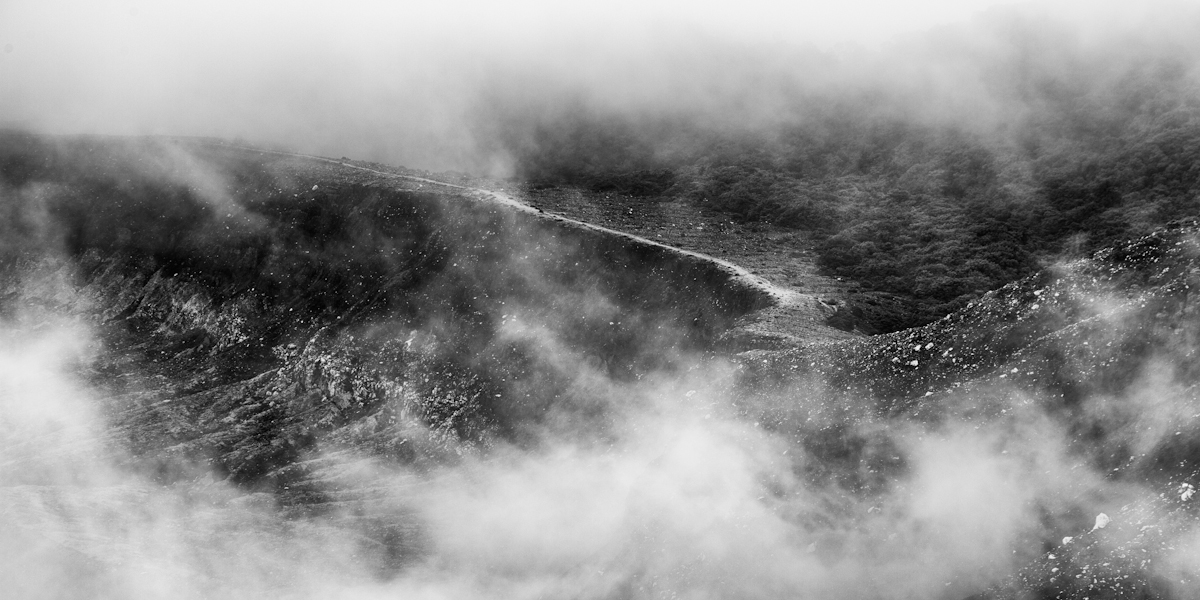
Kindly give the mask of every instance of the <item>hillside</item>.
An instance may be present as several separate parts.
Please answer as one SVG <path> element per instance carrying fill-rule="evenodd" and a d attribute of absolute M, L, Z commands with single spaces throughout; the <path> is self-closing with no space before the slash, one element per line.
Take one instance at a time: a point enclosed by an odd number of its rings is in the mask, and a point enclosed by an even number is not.
<path fill-rule="evenodd" d="M 617 200 L 602 218 L 629 211 L 649 215 L 666 206 L 673 212 L 719 214 L 715 222 L 774 231 L 765 245 L 816 262 L 816 275 L 837 280 L 855 331 L 883 334 L 933 322 L 995 288 L 1038 272 L 1064 255 L 1080 256 L 1200 213 L 1200 77 L 1197 47 L 1191 40 L 1126 31 L 1123 36 L 1081 35 L 1068 26 L 997 16 L 970 30 L 947 32 L 890 49 L 895 55 L 864 64 L 850 56 L 812 66 L 758 73 L 732 108 L 710 112 L 682 110 L 683 97 L 659 106 L 628 106 L 564 94 L 496 99 L 496 142 L 512 156 L 517 177 L 546 203 L 581 188 L 597 207 Z M 815 276 L 798 265 L 789 270 L 808 282 Z"/>
<path fill-rule="evenodd" d="M 812 239 L 778 227 L 741 224 L 678 200 L 630 208 L 623 199 L 572 189 L 513 189 L 371 164 L 255 150 L 212 141 L 4 135 L 0 144 L 4 220 L 0 222 L 0 523 L 8 533 L 0 574 L 24 597 L 299 597 L 360 596 L 653 598 L 680 595 L 732 597 L 1185 598 L 1193 589 L 1200 538 L 1193 495 L 1199 479 L 1195 354 L 1198 224 L 1185 220 L 1016 280 L 923 327 L 868 337 L 830 326 L 855 288 L 813 270 L 811 254 L 787 250 Z"/>
<path fill-rule="evenodd" d="M 924 327 L 840 345 L 828 352 L 801 349 L 747 355 L 747 380 L 756 393 L 785 394 L 816 379 L 822 387 L 822 402 L 794 411 L 771 412 L 771 419 L 805 440 L 831 440 L 823 434 L 832 423 L 837 433 L 831 438 L 858 450 L 838 459 L 860 464 L 855 476 L 817 470 L 850 489 L 878 491 L 890 472 L 905 468 L 869 450 L 890 437 L 886 429 L 863 436 L 862 423 L 911 421 L 940 432 L 967 426 L 982 434 L 991 449 L 1021 465 L 1020 485 L 1039 488 L 1040 539 L 1031 541 L 1019 570 L 979 598 L 1020 598 L 1032 593 L 1068 598 L 1171 598 L 1196 584 L 1195 574 L 1176 546 L 1189 544 L 1197 513 L 1191 501 L 1198 474 L 1195 421 L 1198 404 L 1195 353 L 1198 222 L 1191 219 L 988 293 L 965 309 Z"/>

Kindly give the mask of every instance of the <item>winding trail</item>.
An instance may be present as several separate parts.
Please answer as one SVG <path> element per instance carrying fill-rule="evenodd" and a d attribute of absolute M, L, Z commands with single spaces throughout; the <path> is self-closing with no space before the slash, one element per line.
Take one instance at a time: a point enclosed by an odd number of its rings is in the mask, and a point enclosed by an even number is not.
<path fill-rule="evenodd" d="M 629 233 L 543 211 L 524 203 L 508 194 L 482 188 L 460 185 L 417 176 L 386 172 L 337 159 L 305 154 L 256 148 L 231 144 L 211 143 L 215 145 L 260 153 L 287 156 L 323 162 L 391 178 L 430 184 L 467 192 L 482 200 L 495 202 L 526 213 L 573 226 L 624 238 L 642 244 L 664 249 L 677 254 L 692 257 L 714 264 L 737 280 L 762 291 L 780 305 L 789 305 L 801 300 L 804 295 L 792 290 L 782 288 L 736 264 L 713 256 L 680 248 Z"/>
<path fill-rule="evenodd" d="M 338 159 L 285 151 L 263 149 L 211 140 L 188 139 L 186 143 L 198 143 L 259 153 L 290 157 L 334 165 L 388 178 L 438 186 L 462 192 L 484 202 L 493 202 L 538 218 L 559 222 L 570 227 L 585 229 L 626 239 L 637 244 L 651 246 L 709 263 L 735 280 L 761 293 L 770 299 L 772 305 L 758 311 L 762 324 L 746 328 L 757 334 L 786 340 L 790 343 L 822 341 L 852 335 L 828 326 L 824 322 L 834 309 L 813 296 L 794 290 L 781 287 L 735 263 L 703 253 L 684 249 L 630 233 L 544 211 L 529 205 L 507 194 L 489 189 L 451 183 L 423 177 L 379 170 Z"/>

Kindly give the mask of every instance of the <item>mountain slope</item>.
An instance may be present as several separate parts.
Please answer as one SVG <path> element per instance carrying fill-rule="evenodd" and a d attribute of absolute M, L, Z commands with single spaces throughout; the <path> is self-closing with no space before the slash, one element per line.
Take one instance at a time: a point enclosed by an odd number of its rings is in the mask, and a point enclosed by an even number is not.
<path fill-rule="evenodd" d="M 0 153 L 5 219 L 0 253 L 2 521 L 17 544 L 35 548 L 33 561 L 4 560 L 4 573 L 30 594 L 135 597 L 159 594 L 302 597 L 355 592 L 367 597 L 419 592 L 442 597 L 654 597 L 684 593 L 742 597 L 1186 597 L 1195 574 L 1197 457 L 1196 339 L 1197 223 L 1184 222 L 1004 287 L 925 327 L 877 336 L 851 336 L 822 324 L 832 311 L 805 304 L 730 265 L 609 230 L 482 197 L 476 186 L 369 165 L 193 142 L 130 139 L 6 137 Z M 81 582 L 77 591 L 54 586 L 67 573 Z M 132 565 L 170 575 L 145 578 Z"/>

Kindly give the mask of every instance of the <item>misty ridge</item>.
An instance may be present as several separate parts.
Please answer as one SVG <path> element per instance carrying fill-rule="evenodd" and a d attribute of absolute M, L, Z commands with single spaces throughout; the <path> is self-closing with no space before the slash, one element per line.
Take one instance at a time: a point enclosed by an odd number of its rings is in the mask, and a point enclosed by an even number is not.
<path fill-rule="evenodd" d="M 570 53 L 515 62 L 503 47 L 481 83 L 452 72 L 407 98 L 456 98 L 430 123 L 377 121 L 414 135 L 396 143 L 365 135 L 380 99 L 316 90 L 290 134 L 230 108 L 227 126 L 188 122 L 181 131 L 253 139 L 0 133 L 0 591 L 14 598 L 984 598 L 1191 598 L 1200 583 L 1197 327 L 1199 131 L 1194 14 L 1095 29 L 999 11 L 969 26 L 946 27 L 874 52 L 653 39 L 589 63 Z M 794 257 L 831 282 L 818 296 L 726 265 L 685 244 L 754 243 L 757 267 Z M 683 248 L 614 232 L 629 216 L 662 220 Z M 350 70 L 331 75 L 333 88 L 358 81 Z M 32 112 L 32 129 L 62 130 Z"/>

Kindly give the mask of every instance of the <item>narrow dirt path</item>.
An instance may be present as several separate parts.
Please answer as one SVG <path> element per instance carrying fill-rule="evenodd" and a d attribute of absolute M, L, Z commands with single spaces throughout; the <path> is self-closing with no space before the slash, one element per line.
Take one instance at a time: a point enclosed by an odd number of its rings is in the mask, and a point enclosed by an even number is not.
<path fill-rule="evenodd" d="M 822 342 L 846 338 L 854 335 L 829 326 L 824 322 L 836 309 L 813 295 L 782 287 L 736 263 L 701 252 L 681 248 L 635 234 L 549 212 L 521 201 L 506 193 L 479 187 L 457 184 L 419 176 L 380 170 L 339 159 L 275 150 L 270 150 L 211 141 L 201 143 L 252 152 L 310 160 L 360 171 L 388 178 L 437 186 L 466 193 L 482 201 L 498 203 L 513 209 L 572 227 L 586 229 L 624 238 L 636 243 L 660 248 L 676 254 L 695 258 L 712 264 L 735 279 L 761 291 L 773 300 L 774 305 L 754 313 L 738 328 L 749 337 L 772 339 L 774 344 L 788 344 Z"/>

